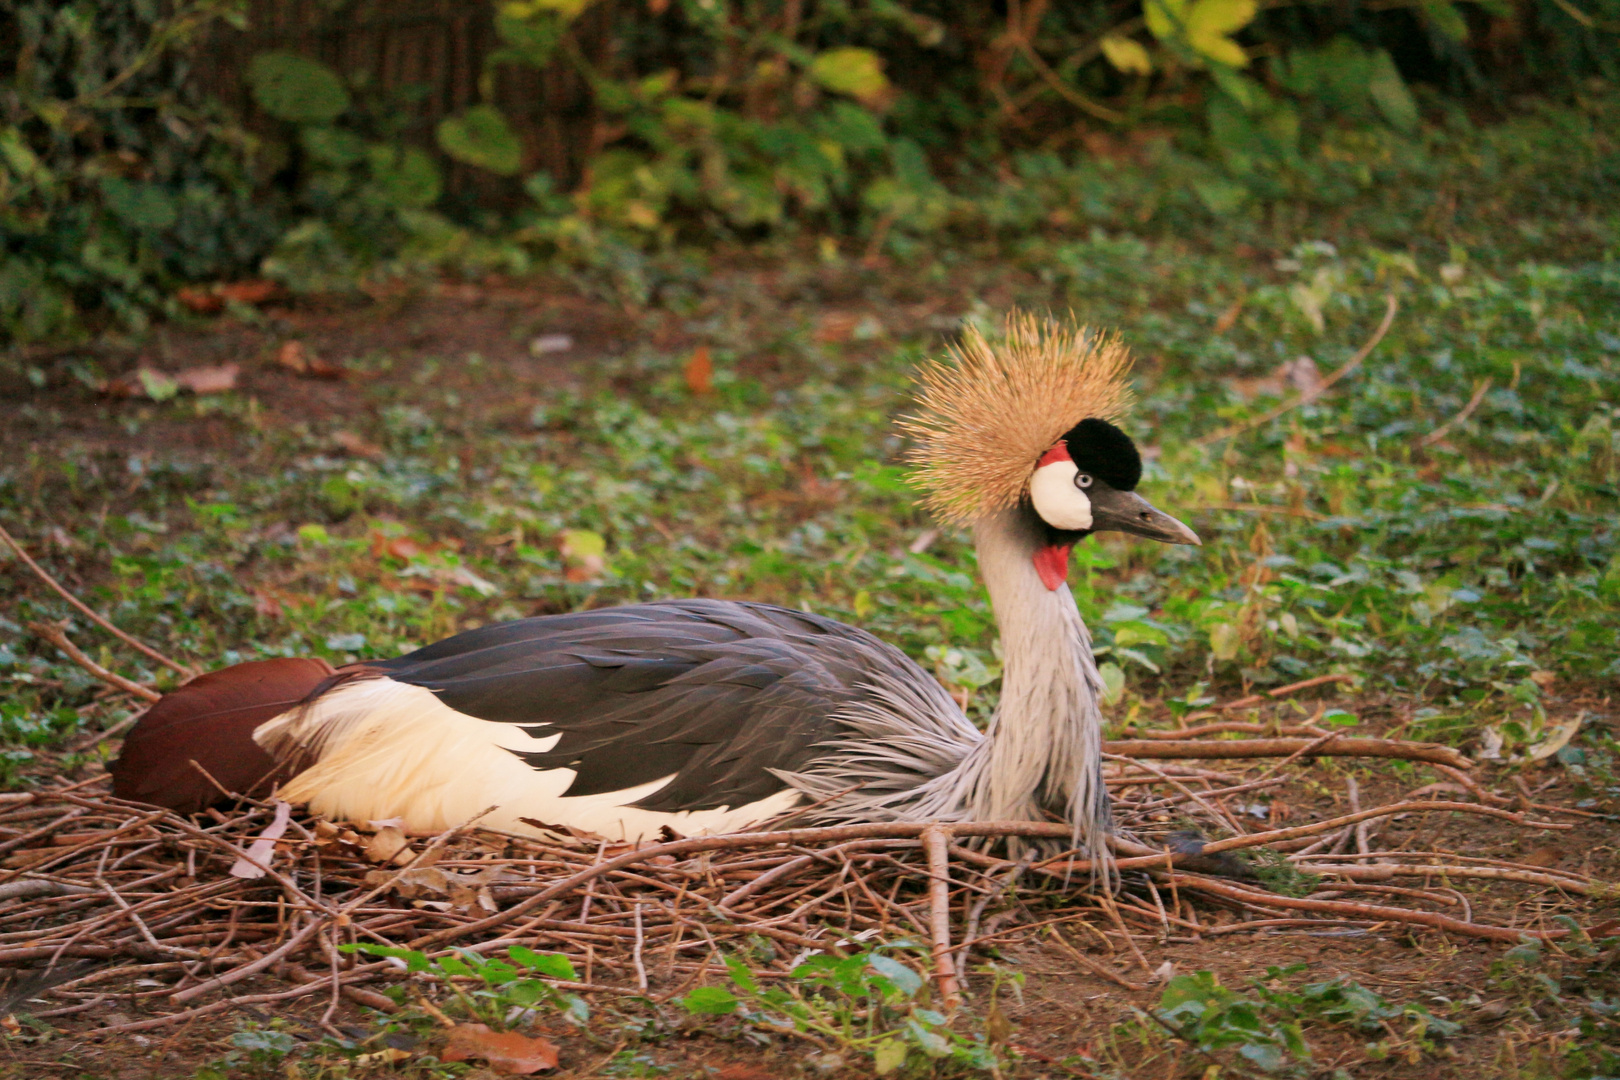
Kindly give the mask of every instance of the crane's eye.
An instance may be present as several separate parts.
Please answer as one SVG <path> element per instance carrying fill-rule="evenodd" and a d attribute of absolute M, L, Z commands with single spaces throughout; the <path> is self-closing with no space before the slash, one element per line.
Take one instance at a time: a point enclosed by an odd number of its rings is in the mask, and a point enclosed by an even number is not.
<path fill-rule="evenodd" d="M 1092 486 L 1093 480 L 1090 475 L 1083 473 L 1077 473 L 1074 479 L 1075 485 L 1081 489 L 1086 489 Z"/>

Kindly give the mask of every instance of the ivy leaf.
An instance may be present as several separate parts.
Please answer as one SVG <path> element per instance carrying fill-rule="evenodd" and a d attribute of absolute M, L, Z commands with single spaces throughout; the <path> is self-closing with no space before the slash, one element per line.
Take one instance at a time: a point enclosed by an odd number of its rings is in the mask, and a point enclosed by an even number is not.
<path fill-rule="evenodd" d="M 695 988 L 679 1001 L 690 1013 L 696 1015 L 729 1015 L 738 1009 L 738 1000 L 735 995 L 723 988 L 701 986 Z"/>
<path fill-rule="evenodd" d="M 417 147 L 397 147 L 386 144 L 374 144 L 369 150 L 370 161 L 377 191 L 388 204 L 397 207 L 424 208 L 437 201 L 442 189 L 438 168 L 426 152 Z"/>
<path fill-rule="evenodd" d="M 270 51 L 256 54 L 249 63 L 248 80 L 255 102 L 269 114 L 279 119 L 298 124 L 328 124 L 350 107 L 350 96 L 340 76 L 330 68 L 316 60 L 289 52 Z"/>
<path fill-rule="evenodd" d="M 870 103 L 881 97 L 890 85 L 883 71 L 881 58 L 872 50 L 856 47 L 841 47 L 821 53 L 811 61 L 808 71 L 811 78 L 828 90 L 848 95 L 864 102 Z"/>
<path fill-rule="evenodd" d="M 1256 0 L 1145 0 L 1144 14 L 1148 29 L 1159 40 L 1180 45 L 1200 58 L 1233 67 L 1247 66 L 1249 56 L 1229 35 L 1253 22 L 1258 10 Z"/>
<path fill-rule="evenodd" d="M 1387 51 L 1380 49 L 1372 54 L 1367 90 L 1374 103 L 1387 122 L 1399 131 L 1410 132 L 1418 128 L 1419 116 L 1415 101 Z"/>
<path fill-rule="evenodd" d="M 1107 59 L 1114 68 L 1122 73 L 1147 75 L 1152 73 L 1153 67 L 1151 59 L 1145 47 L 1133 39 L 1115 35 L 1108 35 L 1101 39 L 1100 46 Z"/>
<path fill-rule="evenodd" d="M 508 953 L 510 958 L 539 974 L 547 977 L 572 981 L 577 979 L 577 971 L 567 957 L 556 953 L 541 954 L 522 946 L 512 946 Z"/>
<path fill-rule="evenodd" d="M 911 967 L 886 955 L 874 952 L 868 959 L 868 963 L 871 968 L 888 980 L 907 997 L 913 997 L 922 987 L 922 979 Z"/>
<path fill-rule="evenodd" d="M 1469 37 L 1466 21 L 1455 5 L 1448 0 L 1420 0 L 1419 6 L 1426 20 L 1444 35 L 1454 41 L 1463 43 Z"/>
<path fill-rule="evenodd" d="M 486 104 L 471 107 L 458 117 L 449 117 L 441 121 L 436 131 L 440 147 L 454 159 L 500 175 L 515 175 L 521 166 L 522 148 L 517 136 L 501 113 L 492 106 Z"/>
<path fill-rule="evenodd" d="M 1248 63 L 1248 55 L 1229 35 L 1253 22 L 1258 10 L 1256 0 L 1199 0 L 1189 11 L 1185 27 L 1187 42 L 1195 51 L 1207 58 L 1231 67 L 1242 67 Z"/>
<path fill-rule="evenodd" d="M 904 1065 L 908 1052 L 908 1048 L 905 1042 L 898 1038 L 892 1038 L 878 1045 L 875 1051 L 873 1061 L 875 1074 L 881 1076 L 894 1071 Z"/>

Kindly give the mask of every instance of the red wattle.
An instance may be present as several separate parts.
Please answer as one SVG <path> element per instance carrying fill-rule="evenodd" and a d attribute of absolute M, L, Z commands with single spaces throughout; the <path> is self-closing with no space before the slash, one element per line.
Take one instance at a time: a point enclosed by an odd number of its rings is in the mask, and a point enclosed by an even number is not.
<path fill-rule="evenodd" d="M 1055 590 L 1065 582 L 1068 568 L 1069 555 L 1072 545 L 1047 545 L 1040 548 L 1034 556 L 1033 562 L 1043 584 L 1050 590 Z"/>

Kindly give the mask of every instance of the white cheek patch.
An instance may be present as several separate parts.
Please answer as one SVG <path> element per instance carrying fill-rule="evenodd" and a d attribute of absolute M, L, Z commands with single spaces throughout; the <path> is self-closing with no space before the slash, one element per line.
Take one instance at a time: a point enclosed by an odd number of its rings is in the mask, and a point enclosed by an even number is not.
<path fill-rule="evenodd" d="M 1073 483 L 1079 470 L 1073 461 L 1059 460 L 1038 467 L 1030 479 L 1030 495 L 1035 510 L 1044 521 L 1055 528 L 1066 530 L 1089 530 L 1093 523 L 1091 503 L 1086 494 Z"/>

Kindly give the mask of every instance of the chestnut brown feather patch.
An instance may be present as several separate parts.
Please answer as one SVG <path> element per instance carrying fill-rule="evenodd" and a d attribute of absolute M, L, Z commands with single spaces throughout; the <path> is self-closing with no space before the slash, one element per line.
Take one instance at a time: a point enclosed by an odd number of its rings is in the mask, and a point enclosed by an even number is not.
<path fill-rule="evenodd" d="M 166 695 L 139 720 L 126 739 L 119 759 L 111 767 L 115 797 L 147 803 L 186 813 L 198 811 L 224 798 L 191 763 L 195 761 L 229 791 L 244 795 L 266 794 L 275 781 L 286 779 L 287 774 L 252 738 L 253 729 L 307 699 L 334 675 L 334 669 L 322 659 L 280 658 L 244 663 L 203 675 Z"/>

